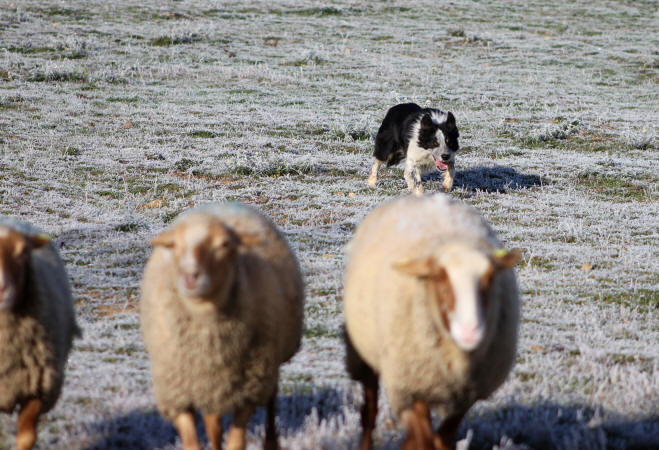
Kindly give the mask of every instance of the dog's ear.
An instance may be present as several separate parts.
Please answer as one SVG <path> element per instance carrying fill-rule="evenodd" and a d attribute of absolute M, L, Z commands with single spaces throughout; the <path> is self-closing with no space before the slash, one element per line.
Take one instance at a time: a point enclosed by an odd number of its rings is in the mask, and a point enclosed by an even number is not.
<path fill-rule="evenodd" d="M 449 127 L 452 128 L 456 126 L 456 123 L 455 118 L 452 112 L 448 111 L 447 116 L 446 122 Z"/>
<path fill-rule="evenodd" d="M 424 128 L 432 128 L 435 126 L 432 120 L 430 113 L 425 113 L 422 118 L 421 121 L 421 127 Z"/>

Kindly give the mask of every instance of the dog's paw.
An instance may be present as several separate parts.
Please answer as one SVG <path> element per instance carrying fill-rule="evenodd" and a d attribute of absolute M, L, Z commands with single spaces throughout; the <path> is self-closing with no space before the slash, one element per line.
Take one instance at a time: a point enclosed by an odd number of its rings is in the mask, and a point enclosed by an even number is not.
<path fill-rule="evenodd" d="M 370 176 L 368 179 L 368 186 L 373 187 L 375 187 L 377 183 L 377 177 L 373 176 Z"/>

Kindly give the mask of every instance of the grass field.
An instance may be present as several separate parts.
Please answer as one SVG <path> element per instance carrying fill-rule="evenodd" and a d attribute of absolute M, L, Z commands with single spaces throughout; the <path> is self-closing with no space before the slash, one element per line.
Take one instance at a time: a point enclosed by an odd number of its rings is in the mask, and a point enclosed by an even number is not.
<path fill-rule="evenodd" d="M 401 167 L 387 170 L 376 189 L 366 187 L 375 132 L 388 107 L 405 100 L 453 111 L 462 135 L 453 195 L 478 208 L 508 245 L 525 250 L 518 274 L 524 302 L 517 364 L 505 385 L 489 400 L 476 405 L 461 427 L 459 448 L 547 448 L 586 449 L 659 447 L 659 101 L 659 31 L 656 1 L 326 1 L 70 1 L 0 0 L 0 213 L 32 222 L 56 237 L 71 278 L 84 337 L 77 341 L 69 362 L 66 385 L 58 405 L 41 421 L 39 449 L 178 448 L 175 432 L 155 411 L 148 361 L 141 338 L 137 310 L 141 272 L 150 251 L 147 241 L 183 210 L 206 201 L 240 200 L 267 212 L 284 231 L 298 255 L 307 283 L 306 326 L 302 351 L 282 369 L 279 427 L 287 448 L 356 448 L 359 438 L 360 389 L 346 378 L 341 340 L 343 247 L 364 215 L 383 201 L 405 194 Z M 403 435 L 386 407 L 379 416 L 375 443 L 382 448 L 397 448 Z M 15 416 L 0 418 L 0 448 L 12 448 Z M 249 447 L 257 448 L 264 431 L 261 411 L 250 428 Z M 441 190 L 441 176 L 429 176 L 426 191 Z"/>

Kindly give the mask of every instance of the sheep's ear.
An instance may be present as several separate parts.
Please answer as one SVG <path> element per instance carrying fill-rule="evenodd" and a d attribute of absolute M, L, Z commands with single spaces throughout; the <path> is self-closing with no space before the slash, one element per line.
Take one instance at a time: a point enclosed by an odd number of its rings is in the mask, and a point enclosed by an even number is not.
<path fill-rule="evenodd" d="M 34 235 L 26 236 L 26 240 L 29 245 L 32 249 L 37 249 L 43 247 L 51 242 L 51 237 L 46 234 L 40 234 L 38 235 Z"/>
<path fill-rule="evenodd" d="M 507 269 L 511 268 L 517 264 L 521 260 L 522 254 L 521 249 L 513 249 L 509 250 L 503 249 L 496 249 L 491 253 L 491 257 L 493 264 L 496 269 Z"/>
<path fill-rule="evenodd" d="M 151 246 L 160 246 L 166 248 L 173 248 L 175 243 L 175 235 L 174 230 L 166 230 L 161 233 L 155 237 L 151 240 Z"/>
<path fill-rule="evenodd" d="M 238 236 L 240 244 L 247 247 L 259 245 L 262 241 L 260 236 L 256 233 L 240 233 Z"/>
<path fill-rule="evenodd" d="M 410 275 L 423 278 L 436 277 L 445 274 L 445 270 L 440 266 L 438 265 L 433 257 L 423 257 L 421 258 L 411 259 L 399 261 L 393 264 L 394 269 Z"/>

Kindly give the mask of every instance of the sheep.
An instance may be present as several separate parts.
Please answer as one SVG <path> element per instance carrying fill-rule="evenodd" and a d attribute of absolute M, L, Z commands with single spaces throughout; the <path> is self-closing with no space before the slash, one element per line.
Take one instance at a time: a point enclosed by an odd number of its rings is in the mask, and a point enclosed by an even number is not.
<path fill-rule="evenodd" d="M 351 378 L 360 381 L 364 389 L 364 402 L 361 412 L 363 432 L 360 449 L 371 449 L 377 411 L 379 379 L 383 384 L 393 412 L 409 431 L 403 448 L 448 449 L 453 445 L 460 422 L 469 409 L 477 400 L 486 398 L 504 381 L 514 362 L 519 318 L 519 296 L 513 266 L 521 259 L 519 250 L 505 251 L 491 227 L 475 210 L 442 194 L 432 196 L 403 198 L 392 201 L 371 212 L 357 229 L 348 247 L 344 296 L 346 363 Z M 430 416 L 430 407 L 445 419 L 434 434 Z"/>
<path fill-rule="evenodd" d="M 0 411 L 11 414 L 17 405 L 19 409 L 17 424 L 16 447 L 20 450 L 32 449 L 37 439 L 37 423 L 40 416 L 53 408 L 61 393 L 66 362 L 74 337 L 80 336 L 81 332 L 76 322 L 71 291 L 64 265 L 49 238 L 34 227 L 26 223 L 2 217 L 0 226 Z"/>
<path fill-rule="evenodd" d="M 206 205 L 189 211 L 151 241 L 154 247 L 143 277 L 140 307 L 142 333 L 150 357 L 157 407 L 163 416 L 174 423 L 185 449 L 199 449 L 195 428 L 193 410 L 201 411 L 211 448 L 221 449 L 222 428 L 220 418 L 225 413 L 234 412 L 233 424 L 227 436 L 227 448 L 245 448 L 245 429 L 255 407 L 267 403 L 265 448 L 277 448 L 277 439 L 274 418 L 280 365 L 290 359 L 299 349 L 302 331 L 304 294 L 302 276 L 296 259 L 283 236 L 271 221 L 253 208 L 236 203 Z"/>

